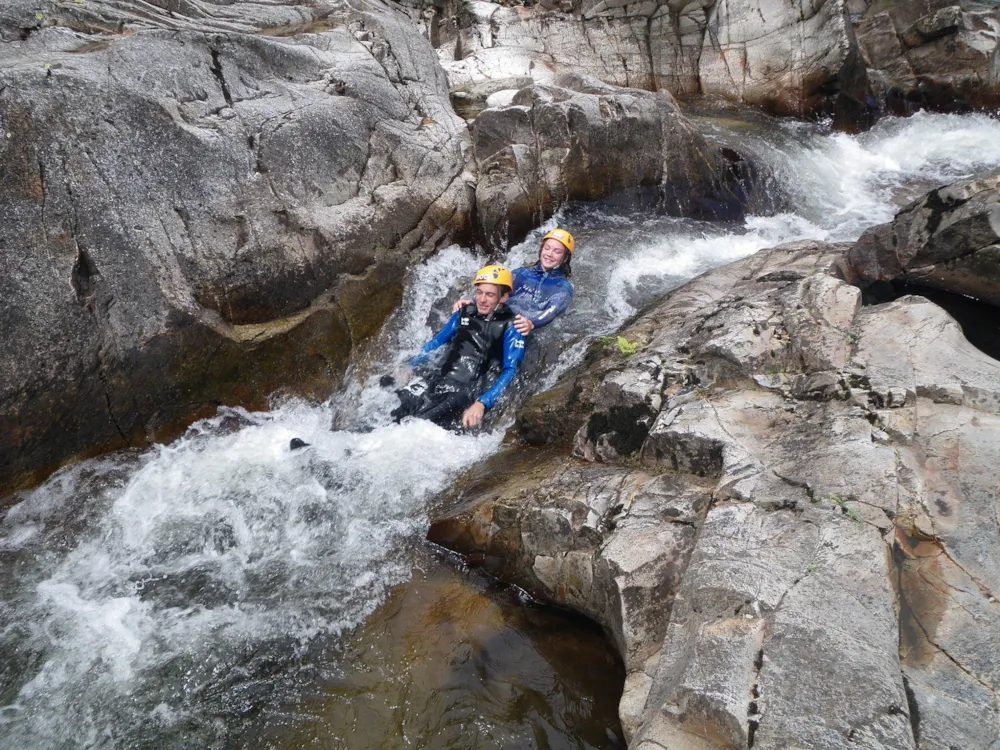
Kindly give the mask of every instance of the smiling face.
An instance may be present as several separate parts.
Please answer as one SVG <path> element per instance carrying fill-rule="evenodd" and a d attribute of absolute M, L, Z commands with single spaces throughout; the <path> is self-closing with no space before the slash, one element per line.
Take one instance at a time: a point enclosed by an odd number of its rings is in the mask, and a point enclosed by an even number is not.
<path fill-rule="evenodd" d="M 550 237 L 542 245 L 540 250 L 539 261 L 543 271 L 550 271 L 560 266 L 568 254 L 567 248 L 559 241 Z"/>
<path fill-rule="evenodd" d="M 500 303 L 504 302 L 508 299 L 509 295 L 505 290 L 501 294 L 501 287 L 497 285 L 485 283 L 476 284 L 475 297 L 475 302 L 477 310 L 481 315 L 488 315 L 493 312 Z"/>

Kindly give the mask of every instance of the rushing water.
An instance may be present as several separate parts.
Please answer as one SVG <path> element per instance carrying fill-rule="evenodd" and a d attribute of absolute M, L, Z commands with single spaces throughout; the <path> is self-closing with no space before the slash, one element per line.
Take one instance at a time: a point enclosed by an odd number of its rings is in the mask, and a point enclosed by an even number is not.
<path fill-rule="evenodd" d="M 613 695 L 623 677 L 597 644 L 581 655 L 571 646 L 588 636 L 537 615 L 525 621 L 524 608 L 468 571 L 436 572 L 443 562 L 421 542 L 431 502 L 462 470 L 496 451 L 504 433 L 459 436 L 423 422 L 389 423 L 393 394 L 376 383 L 427 339 L 482 259 L 453 246 L 416 269 L 404 303 L 373 350 L 382 353 L 350 375 L 343 392 L 324 405 L 287 401 L 265 414 L 225 408 L 170 445 L 121 453 L 66 468 L 36 490 L 22 494 L 0 523 L 0 748 L 297 746 L 478 748 L 616 746 Z M 866 227 L 891 219 L 898 205 L 928 188 L 1000 164 L 1000 122 L 984 116 L 918 115 L 906 120 L 886 120 L 864 136 L 828 134 L 819 126 L 791 122 L 699 120 L 710 135 L 753 151 L 772 168 L 784 193 L 784 213 L 723 225 L 570 206 L 558 218 L 577 235 L 575 307 L 543 334 L 559 357 L 547 363 L 538 381 L 548 385 L 579 357 L 589 338 L 611 332 L 643 304 L 704 270 L 793 239 L 852 240 Z M 510 264 L 531 261 L 542 228 L 510 253 Z M 293 435 L 313 444 L 306 452 L 288 452 Z"/>

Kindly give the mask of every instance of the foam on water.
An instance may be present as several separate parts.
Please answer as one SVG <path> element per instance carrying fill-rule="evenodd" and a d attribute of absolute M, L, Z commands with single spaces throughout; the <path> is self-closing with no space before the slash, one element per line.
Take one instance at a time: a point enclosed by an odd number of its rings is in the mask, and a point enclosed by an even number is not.
<path fill-rule="evenodd" d="M 838 133 L 828 135 L 804 128 L 801 124 L 784 126 L 790 139 L 776 141 L 763 148 L 763 155 L 778 172 L 779 180 L 790 191 L 795 213 L 816 224 L 823 234 L 811 238 L 835 241 L 853 241 L 868 227 L 891 220 L 902 202 L 933 186 L 954 181 L 1000 164 L 1000 121 L 985 115 L 952 115 L 919 113 L 909 118 L 881 120 L 871 131 L 858 135 Z M 908 188 L 901 201 L 897 191 Z"/>
<path fill-rule="evenodd" d="M 457 245 L 450 245 L 414 269 L 401 309 L 406 313 L 400 316 L 399 334 L 394 343 L 398 352 L 397 362 L 415 353 L 421 344 L 429 339 L 447 318 L 444 314 L 439 315 L 432 326 L 428 321 L 436 302 L 448 296 L 450 292 L 471 286 L 471 281 L 478 269 L 483 265 L 484 259 Z"/>
<path fill-rule="evenodd" d="M 225 409 L 169 446 L 158 446 L 140 458 L 124 485 L 103 493 L 105 502 L 91 509 L 101 518 L 66 554 L 40 532 L 74 501 L 74 493 L 60 494 L 65 485 L 85 486 L 86 464 L 32 493 L 7 515 L 0 530 L 0 548 L 62 558 L 42 579 L 21 589 L 17 620 L 30 625 L 30 635 L 10 621 L 4 633 L 20 642 L 3 644 L 6 649 L 35 650 L 40 664 L 0 714 L 4 748 L 57 744 L 77 735 L 80 726 L 94 726 L 103 731 L 136 723 L 136 712 L 154 712 L 167 730 L 173 716 L 208 741 L 212 736 L 212 701 L 200 709 L 192 705 L 191 694 L 158 686 L 167 674 L 199 671 L 198 665 L 216 659 L 211 675 L 198 676 L 215 682 L 243 684 L 244 663 L 226 654 L 249 644 L 265 650 L 279 644 L 290 659 L 317 635 L 336 633 L 359 624 L 411 570 L 404 550 L 426 530 L 426 500 L 460 470 L 496 450 L 502 435 L 460 436 L 419 419 L 357 432 L 329 430 L 331 408 L 291 401 L 267 415 Z M 302 437 L 312 447 L 292 453 L 287 446 L 291 437 Z M 221 711 L 227 702 L 217 698 L 215 709 Z"/>
<path fill-rule="evenodd" d="M 789 121 L 776 122 L 777 131 L 767 137 L 749 136 L 744 144 L 775 171 L 778 183 L 788 193 L 790 205 L 787 211 L 771 216 L 749 216 L 742 227 L 699 226 L 695 232 L 684 226 L 664 232 L 662 220 L 644 219 L 632 222 L 632 228 L 616 225 L 617 243 L 633 247 L 613 264 L 604 305 L 613 328 L 636 311 L 636 301 L 648 302 L 652 288 L 661 292 L 708 269 L 785 242 L 808 239 L 833 242 L 856 240 L 866 228 L 890 221 L 902 204 L 935 186 L 945 184 L 1000 165 L 1000 121 L 986 115 L 949 115 L 921 113 L 907 119 L 883 119 L 870 131 L 860 135 L 830 134 L 815 125 Z"/>

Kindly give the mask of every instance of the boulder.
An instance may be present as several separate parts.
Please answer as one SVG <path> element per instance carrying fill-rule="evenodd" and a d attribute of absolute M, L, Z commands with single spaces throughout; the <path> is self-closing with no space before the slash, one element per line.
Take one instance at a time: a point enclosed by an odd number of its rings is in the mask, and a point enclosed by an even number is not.
<path fill-rule="evenodd" d="M 628 672 L 620 712 L 632 748 L 914 748 L 991 747 L 1000 735 L 1000 602 L 1000 525 L 997 521 L 994 466 L 1000 465 L 1000 364 L 968 343 L 955 319 L 927 298 L 909 296 L 865 307 L 847 260 L 858 247 L 802 242 L 779 247 L 702 275 L 670 293 L 618 332 L 630 348 L 595 342 L 584 361 L 554 390 L 528 401 L 517 414 L 521 437 L 550 446 L 522 448 L 522 479 L 464 490 L 457 508 L 433 525 L 432 539 L 481 557 L 497 574 L 543 597 L 577 609 L 600 621 L 621 651 Z M 970 249 L 989 241 L 988 176 L 934 191 L 916 206 L 942 205 L 950 195 L 952 211 L 918 223 L 912 206 L 888 226 L 908 256 L 937 259 L 943 237 Z M 633 568 L 619 560 L 612 582 L 601 573 L 609 554 L 627 548 L 643 569 L 641 607 L 622 606 L 621 572 Z M 653 526 L 641 500 L 655 487 L 661 493 L 659 522 L 691 524 L 681 544 L 673 527 Z M 652 614 L 669 612 L 665 625 Z"/>
<path fill-rule="evenodd" d="M 903 2 L 876 3 L 856 24 L 858 42 L 868 67 L 873 89 L 885 108 L 894 113 L 902 114 L 925 108 L 947 111 L 996 108 L 1000 103 L 1000 52 L 997 41 L 1000 30 L 1000 13 L 994 4 L 948 0 L 930 0 L 921 3 Z"/>
<path fill-rule="evenodd" d="M 733 150 L 710 145 L 682 113 L 669 93 L 617 88 L 577 74 L 567 74 L 555 78 L 552 85 L 529 87 L 518 92 L 510 106 L 484 110 L 473 123 L 474 154 L 479 168 L 476 196 L 478 228 L 487 247 L 500 250 L 518 241 L 567 200 L 593 201 L 598 199 L 675 214 L 710 219 L 737 219 L 753 199 L 759 170 Z"/>
<path fill-rule="evenodd" d="M 6 344 L 0 351 L 0 494 L 41 476 L 71 457 L 163 437 L 221 403 L 264 407 L 270 394 L 282 388 L 323 397 L 337 381 L 353 348 L 376 330 L 401 297 L 402 277 L 412 259 L 426 254 L 445 238 L 467 232 L 472 197 L 464 176 L 469 132 L 450 107 L 445 79 L 428 42 L 392 6 L 375 3 L 358 13 L 347 6 L 233 3 L 212 8 L 196 3 L 137 4 L 108 1 L 57 5 L 37 18 L 16 4 L 4 9 L 0 55 L 0 322 Z"/>
<path fill-rule="evenodd" d="M 878 281 L 904 280 L 977 298 L 995 305 L 1000 305 L 1000 169 L 975 177 L 933 190 L 904 208 L 891 223 L 872 228 L 864 232 L 847 256 L 852 278 L 864 287 Z"/>

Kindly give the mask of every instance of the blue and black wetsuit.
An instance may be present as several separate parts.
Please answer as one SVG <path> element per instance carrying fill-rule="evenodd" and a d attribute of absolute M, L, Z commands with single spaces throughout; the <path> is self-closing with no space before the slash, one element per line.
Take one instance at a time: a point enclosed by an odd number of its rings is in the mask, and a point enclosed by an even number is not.
<path fill-rule="evenodd" d="M 489 317 L 481 315 L 472 303 L 454 313 L 441 331 L 422 348 L 422 352 L 410 361 L 411 366 L 418 367 L 426 362 L 430 353 L 447 343 L 448 349 L 438 371 L 427 378 L 427 389 L 418 394 L 408 387 L 397 391 L 402 405 L 391 413 L 397 421 L 407 416 L 416 416 L 440 423 L 447 422 L 478 399 L 487 409 L 492 408 L 514 376 L 524 355 L 524 339 L 513 326 L 514 313 L 505 305 L 500 304 Z M 500 363 L 502 370 L 493 384 L 479 395 L 480 382 L 494 363 Z"/>
<path fill-rule="evenodd" d="M 513 272 L 513 292 L 506 304 L 515 313 L 530 319 L 536 328 L 547 325 L 571 305 L 573 294 L 573 286 L 562 268 L 557 268 L 547 272 L 542 270 L 540 263 L 519 268 Z"/>

